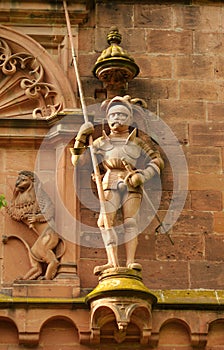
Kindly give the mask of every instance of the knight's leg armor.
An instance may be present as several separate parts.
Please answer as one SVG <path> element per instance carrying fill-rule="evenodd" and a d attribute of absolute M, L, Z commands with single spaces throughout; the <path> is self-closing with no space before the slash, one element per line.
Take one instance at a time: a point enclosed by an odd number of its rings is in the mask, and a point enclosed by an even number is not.
<path fill-rule="evenodd" d="M 142 197 L 141 193 L 128 193 L 128 196 L 125 201 L 123 205 L 124 227 L 125 231 L 125 235 L 124 240 L 125 238 L 126 256 L 126 266 L 132 269 L 141 270 L 142 268 L 140 264 L 135 262 L 135 255 L 138 243 L 138 234 L 139 232 L 137 219 Z"/>
<path fill-rule="evenodd" d="M 126 258 L 126 266 L 129 268 L 134 269 L 141 270 L 141 265 L 135 262 L 135 255 L 138 243 L 138 239 L 137 237 L 138 233 L 138 229 L 137 222 L 135 218 L 126 218 L 124 222 L 125 234 L 125 238 Z"/>
<path fill-rule="evenodd" d="M 113 229 L 114 219 L 116 215 L 115 204 L 109 200 L 105 202 L 106 206 L 106 213 L 101 213 L 97 224 L 100 229 L 104 243 L 107 255 L 108 262 L 104 265 L 100 266 L 96 266 L 94 270 L 94 274 L 98 274 L 103 271 L 109 268 L 117 267 L 119 266 L 117 248 L 118 241 L 117 238 L 117 234 L 114 228 Z M 110 228 L 105 228 L 104 221 L 105 215 L 107 215 L 107 219 L 110 225 Z M 114 199 L 117 196 L 115 195 Z M 109 192 L 106 193 L 109 194 Z"/>

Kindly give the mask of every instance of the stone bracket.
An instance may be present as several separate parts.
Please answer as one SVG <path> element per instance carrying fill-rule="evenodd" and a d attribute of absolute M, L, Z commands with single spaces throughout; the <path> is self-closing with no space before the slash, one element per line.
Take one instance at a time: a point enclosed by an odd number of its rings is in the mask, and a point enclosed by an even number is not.
<path fill-rule="evenodd" d="M 116 322 L 116 327 L 113 328 L 113 337 L 117 343 L 121 343 L 130 336 L 128 328 L 131 323 L 138 330 L 138 334 L 134 335 L 138 338 L 139 343 L 143 345 L 148 344 L 151 333 L 152 325 L 152 306 L 156 301 L 155 296 L 143 285 L 141 277 L 141 273 L 132 269 L 122 268 L 113 268 L 105 271 L 99 276 L 99 285 L 87 296 L 86 301 L 90 304 L 91 312 L 90 329 L 91 327 L 91 342 L 97 344 L 101 343 L 101 331 L 104 326 Z"/>

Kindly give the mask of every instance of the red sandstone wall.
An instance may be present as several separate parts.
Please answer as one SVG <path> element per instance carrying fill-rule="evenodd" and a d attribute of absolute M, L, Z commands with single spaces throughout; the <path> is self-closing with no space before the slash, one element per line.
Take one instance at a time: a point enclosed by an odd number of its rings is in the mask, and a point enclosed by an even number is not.
<path fill-rule="evenodd" d="M 88 103 L 96 103 L 93 97 L 95 88 L 101 85 L 90 73 L 97 57 L 106 46 L 106 34 L 110 26 L 117 25 L 123 37 L 121 45 L 134 57 L 141 71 L 138 77 L 129 84 L 129 92 L 132 97 L 140 97 L 146 100 L 150 109 L 162 118 L 171 128 L 182 145 L 187 160 L 189 176 L 188 194 L 184 209 L 173 229 L 172 235 L 176 245 L 171 245 L 165 236 L 155 236 L 153 227 L 139 237 L 140 242 L 137 257 L 143 265 L 144 280 L 149 287 L 158 288 L 223 288 L 223 239 L 224 231 L 223 192 L 224 188 L 223 165 L 224 126 L 223 119 L 224 106 L 223 101 L 223 49 L 224 15 L 222 2 L 194 2 L 190 5 L 185 2 L 163 2 L 159 5 L 147 2 L 141 3 L 137 1 L 129 3 L 107 1 L 96 5 L 96 19 L 91 18 L 79 31 L 79 64 Z M 83 287 L 93 286 L 95 281 L 90 279 L 93 264 L 102 257 L 103 252 L 82 248 L 80 274 Z M 160 210 L 163 217 L 163 210 L 167 210 L 167 199 L 172 191 L 171 174 L 168 166 L 163 173 L 163 186 L 164 190 Z M 90 216 L 87 220 L 95 220 Z M 89 274 L 84 273 L 88 268 Z"/>
<path fill-rule="evenodd" d="M 150 288 L 223 288 L 223 265 L 222 261 L 223 241 L 223 126 L 222 115 L 223 105 L 222 100 L 223 70 L 222 66 L 223 56 L 223 2 L 194 2 L 190 5 L 185 1 L 150 3 L 109 1 L 97 3 L 89 15 L 88 21 L 79 27 L 78 42 L 79 67 L 83 82 L 86 99 L 88 104 L 100 103 L 100 98 L 94 98 L 95 89 L 101 87 L 101 83 L 94 78 L 91 72 L 96 59 L 107 45 L 106 36 L 111 25 L 117 25 L 123 37 L 121 45 L 134 57 L 141 71 L 138 77 L 129 84 L 129 92 L 132 97 L 140 97 L 146 100 L 151 111 L 156 113 L 161 119 L 169 125 L 181 144 L 187 160 L 189 179 L 188 194 L 184 209 L 173 229 L 172 235 L 175 245 L 171 245 L 166 237 L 154 234 L 155 222 L 140 236 L 137 257 L 142 264 L 144 281 Z M 104 249 L 92 249 L 82 246 L 79 270 L 82 288 L 93 288 L 98 281 L 92 274 L 93 268 L 105 255 Z M 20 164 L 17 160 L 24 159 L 22 166 L 30 168 L 24 162 L 33 163 L 33 157 L 26 158 L 26 145 L 15 153 L 11 144 L 12 150 L 0 150 L 3 167 L 13 174 L 11 188 Z M 168 209 L 172 190 L 172 174 L 167 160 L 163 176 L 163 194 L 159 213 L 162 218 Z M 98 216 L 82 207 L 81 216 L 88 223 L 95 223 Z M 84 172 L 81 180 L 82 196 L 88 198 L 89 190 Z M 5 170 L 2 174 L 1 191 L 5 192 Z M 1 220 L 0 226 L 4 232 L 4 220 Z M 46 45 L 47 50 L 52 53 L 50 46 Z M 29 148 L 30 154 L 37 151 Z M 122 261 L 124 256 L 121 249 Z M 74 75 L 69 77 L 73 81 Z M 10 192 L 7 186 L 7 194 Z M 13 163 L 15 168 L 11 169 Z"/>
<path fill-rule="evenodd" d="M 182 145 L 187 158 L 189 174 L 189 188 L 185 207 L 172 233 L 175 245 L 171 245 L 166 237 L 162 236 L 155 237 L 152 226 L 140 236 L 137 258 L 143 265 L 143 275 L 145 284 L 151 288 L 199 288 L 222 289 L 223 285 L 223 204 L 223 123 L 222 119 L 223 99 L 223 22 L 223 2 L 194 2 L 190 5 L 180 1 L 149 5 L 131 1 L 129 3 L 104 1 L 97 4 L 87 23 L 79 28 L 79 64 L 88 103 L 92 104 L 99 101 L 94 99 L 94 89 L 101 86 L 90 73 L 96 59 L 106 44 L 105 36 L 110 26 L 116 24 L 123 36 L 122 46 L 132 54 L 141 69 L 141 73 L 129 87 L 129 92 L 133 97 L 138 96 L 146 99 L 150 110 L 158 114 L 172 129 Z M 35 308 L 28 310 L 19 309 L 15 310 L 2 307 L 0 323 L 0 349 L 13 349 L 26 348 L 20 334 L 20 346 L 17 326 L 11 320 L 16 320 L 20 327 L 20 331 L 25 330 L 24 341 L 31 344 L 40 343 L 33 348 L 40 350 L 75 349 L 85 350 L 93 347 L 79 344 L 78 331 L 88 318 L 73 310 L 64 311 Z M 223 332 L 223 317 L 221 311 L 163 310 L 154 310 L 151 346 L 146 346 L 145 350 L 150 348 L 169 350 L 179 349 L 190 350 L 194 348 L 203 349 L 203 341 L 208 331 L 206 350 L 219 350 L 224 347 Z M 15 152 L 10 149 L 0 151 L 0 156 L 6 172 L 1 173 L 1 189 L 4 193 L 5 176 L 11 174 L 13 182 L 21 164 L 28 168 L 33 167 L 33 157 L 26 158 L 27 149 L 25 145 Z M 81 262 L 79 268 L 79 273 L 82 288 L 92 288 L 98 282 L 91 272 L 100 259 L 105 258 L 105 251 L 81 247 Z M 118 345 L 113 338 L 114 325 L 109 325 L 102 330 L 103 345 L 95 345 L 95 349 L 108 349 L 107 341 L 112 349 L 139 349 L 140 345 L 133 342 Z M 160 211 L 161 216 L 167 208 L 172 188 L 171 174 L 168 163 L 163 178 L 164 191 Z M 88 221 L 96 222 L 96 217 L 82 208 L 82 215 Z M 84 196 L 87 191 L 84 176 L 81 181 Z M 29 152 L 35 155 L 36 150 L 34 145 Z M 129 336 L 137 336 L 131 327 Z M 1 230 L 4 231 L 4 219 L 0 223 Z"/>

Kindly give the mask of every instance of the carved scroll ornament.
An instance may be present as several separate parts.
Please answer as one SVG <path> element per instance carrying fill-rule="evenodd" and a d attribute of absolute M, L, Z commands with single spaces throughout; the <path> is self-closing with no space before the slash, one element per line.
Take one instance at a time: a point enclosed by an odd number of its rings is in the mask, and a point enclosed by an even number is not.
<path fill-rule="evenodd" d="M 5 118 L 20 117 L 29 118 L 33 116 L 33 118 L 49 118 L 54 116 L 62 107 L 62 101 L 53 84 L 45 81 L 45 73 L 41 64 L 39 63 L 37 58 L 30 54 L 25 52 L 13 53 L 8 43 L 4 40 L 0 38 L 0 118 Z"/>

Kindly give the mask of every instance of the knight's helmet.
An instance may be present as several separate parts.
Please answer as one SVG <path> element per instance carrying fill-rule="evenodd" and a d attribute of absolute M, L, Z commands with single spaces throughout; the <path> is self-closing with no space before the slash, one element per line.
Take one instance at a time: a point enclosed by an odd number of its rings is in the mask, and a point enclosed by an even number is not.
<path fill-rule="evenodd" d="M 133 121 L 133 111 L 131 103 L 131 97 L 128 95 L 126 95 L 122 97 L 120 96 L 116 96 L 112 99 L 111 99 L 107 105 L 106 110 L 106 116 L 108 119 L 109 114 L 118 112 L 119 113 L 123 113 L 127 115 L 127 119 L 125 120 L 125 124 L 127 125 L 131 125 Z"/>

